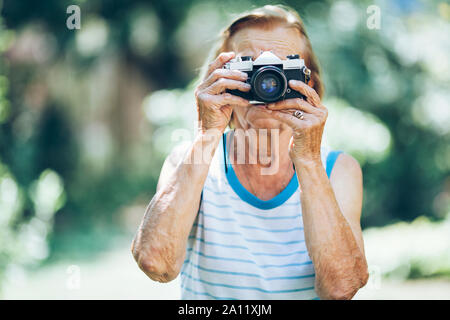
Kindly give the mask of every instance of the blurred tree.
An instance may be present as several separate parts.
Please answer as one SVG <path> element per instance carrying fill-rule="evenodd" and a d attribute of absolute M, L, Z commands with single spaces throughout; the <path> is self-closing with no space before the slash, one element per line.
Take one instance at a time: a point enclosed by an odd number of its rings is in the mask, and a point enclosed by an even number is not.
<path fill-rule="evenodd" d="M 48 257 L 49 252 L 47 240 L 53 226 L 53 215 L 64 205 L 65 199 L 64 188 L 62 180 L 56 172 L 46 168 L 36 171 L 34 165 L 29 163 L 30 150 L 34 150 L 33 142 L 27 143 L 22 131 L 18 136 L 14 136 L 14 130 L 19 130 L 12 125 L 15 119 L 18 126 L 23 126 L 16 119 L 16 110 L 12 108 L 9 99 L 9 80 L 7 76 L 9 68 L 3 58 L 0 65 L 0 290 L 6 273 L 12 273 L 23 264 L 33 265 Z M 12 41 L 12 33 L 4 27 L 2 19 L 0 17 L 0 52 L 2 56 Z M 12 162 L 10 156 L 17 156 Z"/>

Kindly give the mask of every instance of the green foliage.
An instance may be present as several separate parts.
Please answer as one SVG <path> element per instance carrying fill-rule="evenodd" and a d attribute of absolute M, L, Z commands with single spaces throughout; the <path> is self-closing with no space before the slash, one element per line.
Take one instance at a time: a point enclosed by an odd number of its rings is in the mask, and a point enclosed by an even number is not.
<path fill-rule="evenodd" d="M 23 157 L 27 146 L 19 141 L 16 145 L 20 150 L 22 156 L 14 161 L 14 166 L 4 162 L 5 152 L 0 154 L 0 285 L 7 271 L 17 265 L 29 265 L 36 264 L 49 256 L 47 239 L 53 227 L 53 215 L 65 204 L 65 195 L 62 179 L 52 170 L 48 169 L 42 170 L 35 180 L 32 175 L 27 176 L 23 173 L 28 173 L 29 165 Z M 2 62 L 0 69 L 0 116 L 1 132 L 0 145 L 2 150 L 6 151 L 5 146 L 12 146 L 8 130 L 4 130 L 10 123 L 13 114 L 8 97 L 9 80 L 6 76 L 9 68 Z M 0 55 L 4 53 L 12 39 L 12 33 L 4 28 L 2 20 L 0 18 Z M 16 176 L 22 174 L 22 181 Z"/>
<path fill-rule="evenodd" d="M 432 277 L 445 277 L 450 278 L 450 218 L 438 223 L 432 222 L 427 217 L 419 217 L 411 223 L 400 222 L 383 228 L 369 228 L 364 231 L 366 254 L 369 265 L 369 269 L 386 277 L 398 279 Z"/>

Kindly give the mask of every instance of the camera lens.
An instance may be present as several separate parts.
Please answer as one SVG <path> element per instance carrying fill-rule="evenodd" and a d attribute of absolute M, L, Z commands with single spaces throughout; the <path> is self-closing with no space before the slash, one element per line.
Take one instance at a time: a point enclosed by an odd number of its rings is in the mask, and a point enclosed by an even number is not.
<path fill-rule="evenodd" d="M 279 84 L 276 78 L 271 76 L 267 76 L 269 77 L 265 77 L 261 82 L 261 86 L 262 90 L 263 91 L 268 94 L 270 94 L 274 92 L 279 89 Z"/>
<path fill-rule="evenodd" d="M 273 66 L 266 66 L 257 70 L 254 74 L 251 82 L 253 91 L 257 99 L 263 102 L 273 102 L 279 100 L 285 93 L 287 87 L 287 83 L 286 79 L 282 70 L 277 67 Z"/>

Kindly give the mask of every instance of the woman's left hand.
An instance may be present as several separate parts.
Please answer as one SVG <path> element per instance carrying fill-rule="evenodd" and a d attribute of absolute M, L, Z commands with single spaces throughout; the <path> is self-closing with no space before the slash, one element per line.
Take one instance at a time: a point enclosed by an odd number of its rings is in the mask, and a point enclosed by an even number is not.
<path fill-rule="evenodd" d="M 290 126 L 293 130 L 293 136 L 290 143 L 289 152 L 291 158 L 294 163 L 299 162 L 310 162 L 321 161 L 320 151 L 323 131 L 328 112 L 326 107 L 322 104 L 319 96 L 315 90 L 303 82 L 295 80 L 289 80 L 289 86 L 305 96 L 306 100 L 299 98 L 282 100 L 275 103 L 268 104 L 264 110 L 269 113 L 276 119 Z M 293 114 L 297 110 L 302 111 L 302 117 L 298 118 Z"/>

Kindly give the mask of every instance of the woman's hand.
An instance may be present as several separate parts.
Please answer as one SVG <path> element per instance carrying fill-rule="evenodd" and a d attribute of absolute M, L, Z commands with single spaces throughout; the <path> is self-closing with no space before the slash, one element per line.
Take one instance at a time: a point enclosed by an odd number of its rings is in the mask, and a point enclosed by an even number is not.
<path fill-rule="evenodd" d="M 319 96 L 313 88 L 301 81 L 293 80 L 289 80 L 289 87 L 303 94 L 306 98 L 306 101 L 300 98 L 292 99 L 288 99 L 267 105 L 266 110 L 276 119 L 290 126 L 293 130 L 293 135 L 289 150 L 290 157 L 294 163 L 299 162 L 316 162 L 321 160 L 320 151 L 323 131 L 327 116 L 327 109 L 322 104 Z M 302 120 L 293 115 L 296 110 L 300 110 L 303 114 Z"/>
<path fill-rule="evenodd" d="M 244 82 L 247 78 L 247 74 L 237 70 L 233 70 L 223 69 L 224 64 L 230 60 L 235 56 L 234 52 L 221 53 L 209 66 L 207 74 L 203 82 L 197 87 L 195 92 L 198 115 L 200 123 L 200 129 L 204 132 L 211 129 L 216 129 L 223 133 L 230 119 L 233 106 L 248 106 L 248 101 L 240 97 L 225 92 L 226 89 L 237 89 L 243 91 L 250 91 L 250 85 Z"/>

